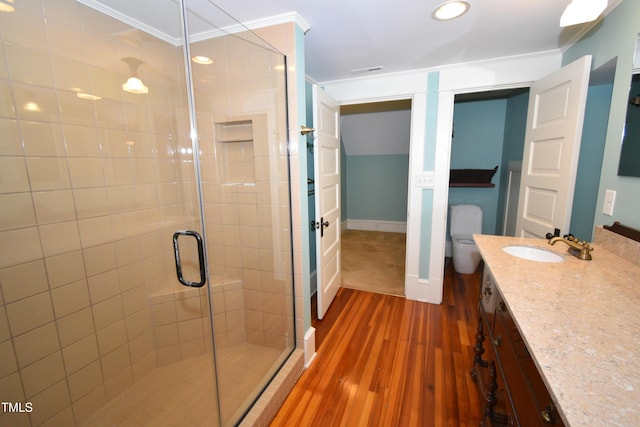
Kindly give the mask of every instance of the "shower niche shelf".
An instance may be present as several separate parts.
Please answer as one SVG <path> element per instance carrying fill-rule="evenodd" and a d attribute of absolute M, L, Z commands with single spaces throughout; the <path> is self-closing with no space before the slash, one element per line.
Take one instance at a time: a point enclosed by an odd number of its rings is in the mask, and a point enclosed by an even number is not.
<path fill-rule="evenodd" d="M 252 142 L 253 140 L 253 124 L 252 120 L 239 120 L 235 121 L 221 122 L 216 123 L 216 139 L 218 142 L 225 143 Z"/>

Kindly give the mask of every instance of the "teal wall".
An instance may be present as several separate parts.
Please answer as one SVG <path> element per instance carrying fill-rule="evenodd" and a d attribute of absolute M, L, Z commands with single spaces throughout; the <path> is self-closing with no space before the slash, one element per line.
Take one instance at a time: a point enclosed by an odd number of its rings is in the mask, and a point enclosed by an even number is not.
<path fill-rule="evenodd" d="M 624 170 L 624 175 L 637 176 L 640 174 L 640 106 L 628 105 L 625 123 L 622 153 L 620 161 L 619 170 Z M 629 94 L 629 98 L 635 97 L 640 95 L 640 73 L 634 76 Z"/>
<path fill-rule="evenodd" d="M 423 170 L 430 171 L 434 171 L 435 161 L 435 155 L 437 128 L 438 104 L 439 72 L 430 72 L 427 76 L 427 94 L 426 117 L 423 165 Z M 422 189 L 422 200 L 420 224 L 421 223 L 419 270 L 418 275 L 420 279 L 429 279 L 429 266 L 431 255 L 432 225 L 433 211 L 433 189 Z"/>
<path fill-rule="evenodd" d="M 594 228 L 594 213 L 596 209 L 597 193 L 602 165 L 602 158 L 607 129 L 608 115 L 610 107 L 612 84 L 602 84 L 589 87 L 585 112 L 583 128 L 572 210 L 570 230 L 562 230 L 562 234 L 571 233 L 583 240 L 591 241 Z"/>
<path fill-rule="evenodd" d="M 347 179 L 348 181 L 347 157 L 344 145 L 341 139 L 340 150 L 340 157 L 341 181 L 340 185 L 341 197 L 341 222 L 347 221 L 348 192 Z"/>
<path fill-rule="evenodd" d="M 498 171 L 502 170 L 502 163 L 507 107 L 507 98 L 498 99 L 458 102 L 454 103 L 454 112 L 453 116 L 454 130 L 451 147 L 451 169 L 492 169 L 499 165 Z M 497 234 L 497 216 L 499 209 L 498 203 L 501 185 L 500 172 L 494 175 L 492 182 L 496 187 L 490 188 L 456 187 L 449 189 L 449 205 L 462 204 L 472 204 L 481 205 L 483 212 L 483 219 L 482 234 Z"/>
<path fill-rule="evenodd" d="M 306 111 L 306 125 L 315 128 L 313 120 L 313 101 L 312 84 L 305 81 Z M 308 227 L 306 228 L 309 238 L 309 247 L 310 269 L 311 273 L 316 270 L 316 233 Z M 314 180 L 314 152 L 312 147 L 307 146 L 305 151 L 307 160 L 307 177 Z M 307 225 L 315 218 L 315 193 L 307 194 L 308 207 Z M 313 143 L 313 134 L 307 134 L 307 143 Z M 308 192 L 313 189 L 315 192 L 315 185 L 307 185 Z M 311 285 L 311 294 L 315 293 L 316 290 L 313 282 Z"/>
<path fill-rule="evenodd" d="M 593 56 L 592 67 L 596 68 L 617 56 L 617 63 L 611 98 L 611 105 L 605 143 L 598 194 L 598 199 L 596 204 L 594 225 L 605 225 L 617 221 L 634 228 L 640 228 L 640 198 L 636 195 L 640 194 L 640 178 L 618 177 L 617 173 L 621 147 L 622 135 L 628 99 L 628 92 L 631 80 L 633 58 L 637 35 L 640 31 L 640 0 L 624 0 L 589 33 L 564 53 L 562 63 L 567 64 L 584 55 L 590 54 Z M 601 213 L 606 189 L 615 190 L 617 194 L 613 218 Z"/>
<path fill-rule="evenodd" d="M 400 155 L 370 155 L 346 156 L 346 187 L 348 195 L 347 208 L 347 219 L 353 219 L 406 222 L 407 215 L 408 174 L 409 155 L 398 154 Z"/>

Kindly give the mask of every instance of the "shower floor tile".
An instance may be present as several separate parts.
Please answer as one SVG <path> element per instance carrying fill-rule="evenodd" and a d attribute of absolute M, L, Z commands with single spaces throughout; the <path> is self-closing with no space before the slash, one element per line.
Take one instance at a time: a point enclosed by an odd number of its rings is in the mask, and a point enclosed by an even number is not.
<path fill-rule="evenodd" d="M 215 409 L 216 399 L 211 354 L 203 355 L 158 368 L 111 401 L 88 419 L 83 422 L 83 426 L 97 427 L 116 426 L 120 427 L 153 426 L 218 426 Z M 235 418 L 236 413 L 240 414 L 243 406 L 251 401 L 246 396 L 253 396 L 260 386 L 265 375 L 270 375 L 279 367 L 278 360 L 286 357 L 279 350 L 247 343 L 218 350 L 218 366 L 225 368 L 219 370 L 219 381 L 223 396 L 221 403 L 223 419 Z"/>

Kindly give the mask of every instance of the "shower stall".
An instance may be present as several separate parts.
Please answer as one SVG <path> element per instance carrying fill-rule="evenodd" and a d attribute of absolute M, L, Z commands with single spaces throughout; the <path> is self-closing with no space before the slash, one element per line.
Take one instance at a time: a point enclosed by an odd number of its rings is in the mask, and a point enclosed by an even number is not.
<path fill-rule="evenodd" d="M 295 349 L 291 207 L 287 123 L 286 57 L 264 39 L 286 37 L 289 32 L 277 27 L 254 34 L 207 0 L 100 1 L 88 0 L 0 0 L 0 402 L 0 426 L 145 425 L 222 426 L 239 424 Z"/>

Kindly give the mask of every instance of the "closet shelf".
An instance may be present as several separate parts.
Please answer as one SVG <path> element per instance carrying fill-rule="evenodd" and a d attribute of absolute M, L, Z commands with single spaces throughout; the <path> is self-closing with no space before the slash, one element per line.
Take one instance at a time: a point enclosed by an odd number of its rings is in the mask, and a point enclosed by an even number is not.
<path fill-rule="evenodd" d="M 466 183 L 460 182 L 462 183 L 450 183 L 449 187 L 465 187 L 484 188 L 494 188 L 496 184 L 488 183 Z"/>
<path fill-rule="evenodd" d="M 495 184 L 490 183 L 498 169 L 497 165 L 494 169 L 450 169 L 450 187 L 466 187 L 489 188 L 495 187 Z"/>

